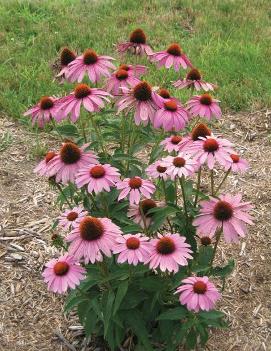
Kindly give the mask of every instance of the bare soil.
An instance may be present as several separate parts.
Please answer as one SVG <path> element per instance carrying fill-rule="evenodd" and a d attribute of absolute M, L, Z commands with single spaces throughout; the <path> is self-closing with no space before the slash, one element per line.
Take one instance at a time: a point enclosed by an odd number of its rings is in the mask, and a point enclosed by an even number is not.
<path fill-rule="evenodd" d="M 37 147 L 35 135 L 18 124 L 2 117 L 0 121 L 0 141 L 2 135 L 8 132 L 13 139 L 0 152 L 0 312 L 0 351 L 56 351 L 61 350 L 86 351 L 95 350 L 93 346 L 86 346 L 86 341 L 83 336 L 83 331 L 75 315 L 63 316 L 63 298 L 48 292 L 41 278 L 41 273 L 44 263 L 57 252 L 51 245 L 51 221 L 58 213 L 55 204 L 55 194 L 44 179 L 33 175 L 33 169 L 38 160 L 34 157 Z M 235 142 L 237 148 L 250 163 L 251 169 L 243 176 L 230 176 L 226 190 L 244 193 L 245 199 L 254 202 L 255 226 L 251 228 L 248 237 L 238 245 L 223 245 L 218 252 L 218 260 L 225 263 L 231 258 L 236 258 L 236 269 L 228 280 L 219 307 L 227 314 L 231 328 L 221 331 L 212 331 L 206 350 L 217 351 L 250 351 L 271 350 L 270 333 L 271 286 L 270 277 L 271 181 L 270 177 L 271 163 L 271 112 L 259 111 L 251 114 L 241 114 L 224 117 L 219 127 L 229 139 Z M 45 134 L 40 134 L 41 144 L 47 148 L 50 144 L 55 146 L 55 140 Z M 97 346 L 95 351 L 104 351 Z"/>

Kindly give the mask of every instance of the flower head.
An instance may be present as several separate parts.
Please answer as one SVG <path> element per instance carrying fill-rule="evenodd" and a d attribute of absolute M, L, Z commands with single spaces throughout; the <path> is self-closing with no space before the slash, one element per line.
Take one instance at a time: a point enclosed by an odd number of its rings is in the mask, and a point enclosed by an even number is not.
<path fill-rule="evenodd" d="M 61 294 L 66 292 L 68 288 L 74 289 L 78 285 L 79 285 L 81 280 L 85 279 L 86 270 L 80 266 L 74 257 L 65 254 L 57 259 L 53 259 L 46 264 L 46 267 L 42 274 L 45 282 L 48 283 L 48 290 Z"/>
<path fill-rule="evenodd" d="M 88 212 L 81 206 L 77 206 L 79 207 L 73 207 L 75 208 L 65 210 L 58 218 L 59 224 L 62 227 L 66 230 L 68 230 L 78 225 L 82 218 L 86 216 Z"/>
<path fill-rule="evenodd" d="M 24 113 L 24 116 L 28 116 L 30 115 L 32 119 L 32 124 L 33 126 L 36 122 L 38 126 L 38 127 L 43 128 L 46 124 L 50 122 L 53 117 L 57 120 L 58 116 L 58 109 L 59 99 L 49 96 L 43 96 L 37 104 L 32 107 Z"/>
<path fill-rule="evenodd" d="M 171 272 L 177 273 L 179 269 L 179 266 L 184 266 L 188 265 L 187 259 L 192 259 L 191 255 L 192 251 L 189 244 L 185 242 L 186 239 L 178 234 L 166 234 L 164 235 L 158 234 L 158 238 L 150 240 L 151 245 L 152 249 L 150 254 L 150 258 L 148 259 L 147 263 L 149 263 L 151 269 L 155 269 L 159 267 L 161 271 L 165 272 L 167 270 Z"/>
<path fill-rule="evenodd" d="M 119 201 L 128 196 L 129 196 L 129 198 L 130 204 L 139 204 L 141 195 L 142 195 L 148 199 L 152 196 L 151 195 L 155 192 L 155 186 L 151 181 L 143 179 L 137 176 L 130 178 L 126 178 L 120 181 L 116 184 L 117 189 L 121 190 L 119 195 L 118 200 Z"/>
<path fill-rule="evenodd" d="M 207 201 L 201 201 L 199 214 L 193 222 L 193 225 L 197 227 L 197 231 L 200 236 L 207 236 L 203 233 L 209 233 L 210 238 L 214 236 L 217 230 L 222 230 L 224 235 L 225 242 L 238 242 L 239 237 L 245 237 L 247 230 L 247 224 L 253 224 L 252 217 L 249 213 L 253 206 L 248 202 L 241 202 L 242 198 L 240 194 L 233 196 L 235 195 L 225 194 L 227 195 L 222 195 L 218 198 L 212 198 Z"/>
<path fill-rule="evenodd" d="M 97 194 L 102 191 L 110 191 L 110 187 L 113 187 L 119 181 L 120 175 L 118 169 L 108 164 L 91 164 L 83 167 L 77 172 L 75 182 L 78 188 L 80 188 L 87 185 L 87 189 L 89 193 L 95 192 Z"/>
<path fill-rule="evenodd" d="M 147 40 L 146 35 L 142 29 L 138 28 L 137 28 L 130 34 L 129 41 L 117 44 L 117 48 L 118 52 L 122 54 L 128 51 L 129 52 L 135 55 L 141 55 L 146 54 L 148 55 L 152 53 L 152 51 L 151 47 L 147 44 Z"/>
<path fill-rule="evenodd" d="M 103 254 L 110 257 L 112 253 L 112 249 L 116 238 L 122 234 L 120 228 L 116 225 L 108 218 L 98 218 L 89 216 L 85 216 L 76 226 L 66 238 L 66 241 L 70 242 L 69 250 L 69 254 L 79 259 L 83 258 L 86 264 L 90 262 L 93 263 L 96 261 L 102 261 L 103 259 L 102 253 Z"/>
<path fill-rule="evenodd" d="M 60 56 L 61 71 L 57 74 L 57 77 L 60 77 L 65 78 L 65 76 L 68 70 L 68 66 L 71 62 L 75 60 L 76 56 L 76 54 L 68 48 L 66 47 L 62 49 Z"/>
<path fill-rule="evenodd" d="M 146 66 L 140 65 L 132 65 L 122 64 L 119 66 L 119 70 L 123 70 L 127 71 L 129 76 L 134 76 L 138 78 L 139 78 L 147 73 L 148 69 Z"/>
<path fill-rule="evenodd" d="M 204 137 L 199 137 L 199 140 L 194 141 L 189 147 L 189 152 L 194 155 L 194 157 L 201 165 L 206 162 L 209 169 L 213 169 L 216 162 L 217 162 L 224 167 L 226 166 L 228 162 L 231 162 L 231 158 L 230 155 L 234 152 L 232 148 L 232 143 L 225 139 L 212 135 Z"/>
<path fill-rule="evenodd" d="M 168 176 L 166 172 L 167 168 L 168 167 L 162 166 L 162 161 L 158 160 L 153 163 L 154 164 L 149 165 L 146 169 L 146 174 L 150 177 L 155 179 L 158 178 L 163 178 L 165 181 L 168 177 Z"/>
<path fill-rule="evenodd" d="M 149 55 L 151 61 L 157 63 L 158 67 L 162 67 L 163 66 L 168 69 L 173 66 L 175 70 L 175 71 L 179 71 L 181 65 L 183 69 L 185 69 L 189 66 L 192 67 L 192 65 L 190 61 L 186 55 L 183 52 L 181 48 L 178 44 L 174 43 L 167 48 L 167 50 L 157 52 Z"/>
<path fill-rule="evenodd" d="M 34 172 L 42 176 L 49 176 L 48 173 L 48 167 L 49 161 L 51 161 L 56 155 L 57 157 L 57 153 L 53 151 L 48 151 L 45 156 L 43 160 L 39 162 L 39 164 L 35 167 Z"/>
<path fill-rule="evenodd" d="M 128 111 L 135 110 L 134 116 L 136 125 L 143 123 L 143 125 L 147 125 L 149 121 L 152 121 L 156 110 L 158 110 L 157 101 L 160 97 L 153 91 L 151 86 L 145 81 L 141 81 L 131 89 L 124 89 L 123 87 L 123 92 L 124 96 L 120 98 L 117 104 L 118 110 L 118 115 L 122 111 L 126 110 L 128 114 Z"/>
<path fill-rule="evenodd" d="M 248 170 L 249 166 L 248 162 L 244 159 L 239 156 L 240 155 L 234 154 L 230 154 L 231 159 L 232 161 L 227 163 L 225 166 L 226 171 L 227 170 L 230 170 L 235 173 L 244 173 Z"/>
<path fill-rule="evenodd" d="M 183 285 L 179 286 L 177 289 L 176 294 L 180 294 L 179 298 L 181 305 L 186 305 L 188 310 L 198 312 L 202 310 L 208 311 L 214 309 L 215 304 L 218 299 L 220 299 L 221 295 L 216 288 L 212 282 L 210 282 L 208 276 L 202 277 L 189 277 L 182 280 Z"/>
<path fill-rule="evenodd" d="M 198 116 L 203 117 L 209 120 L 213 117 L 220 118 L 222 114 L 221 110 L 219 106 L 219 100 L 215 99 L 209 94 L 205 93 L 202 95 L 193 96 L 187 103 L 187 108 L 189 112 L 190 112 L 192 116 Z"/>
<path fill-rule="evenodd" d="M 195 68 L 193 68 L 187 73 L 186 78 L 177 80 L 177 81 L 173 83 L 174 87 L 179 89 L 188 88 L 193 88 L 197 91 L 201 90 L 202 89 L 205 91 L 214 90 L 215 86 L 214 84 L 208 83 L 202 80 L 202 78 L 201 73 Z"/>
<path fill-rule="evenodd" d="M 159 109 L 155 113 L 153 121 L 153 125 L 156 129 L 162 127 L 166 131 L 179 131 L 184 129 L 189 117 L 188 113 L 185 109 L 177 99 L 172 98 L 170 99 L 164 99 L 163 103 L 158 102 Z"/>
<path fill-rule="evenodd" d="M 180 153 L 176 156 L 166 156 L 168 157 L 162 159 L 162 166 L 164 166 L 167 168 L 166 173 L 170 176 L 171 180 L 173 180 L 177 177 L 182 177 L 182 176 L 186 177 L 191 176 L 196 172 L 198 168 L 198 164 L 195 160 L 190 157 L 192 156 L 184 153 Z"/>
<path fill-rule="evenodd" d="M 139 202 L 139 204 L 131 204 L 128 210 L 127 216 L 132 219 L 132 220 L 143 228 L 147 227 L 148 228 L 152 222 L 152 220 L 153 214 L 148 212 L 152 209 L 165 206 L 165 203 L 161 201 L 159 202 L 155 201 L 152 199 L 144 199 Z"/>
<path fill-rule="evenodd" d="M 49 177 L 55 176 L 56 183 L 61 182 L 66 185 L 69 182 L 74 182 L 75 178 L 75 175 L 78 171 L 80 169 L 90 164 L 90 163 L 95 164 L 97 163 L 97 156 L 90 151 L 84 151 L 88 146 L 88 144 L 83 145 L 82 147 L 78 147 L 75 143 L 71 142 L 65 142 L 62 146 L 58 154 L 51 159 L 48 163 L 47 168 L 47 173 Z"/>
<path fill-rule="evenodd" d="M 164 146 L 164 150 L 170 153 L 170 152 L 174 151 L 178 152 L 184 150 L 186 146 L 186 144 L 191 140 L 187 137 L 183 137 L 179 135 L 170 135 L 172 136 L 168 137 L 161 142 L 160 145 Z"/>
<path fill-rule="evenodd" d="M 113 254 L 119 254 L 117 261 L 118 263 L 122 263 L 126 262 L 135 266 L 139 263 L 145 263 L 149 256 L 150 250 L 149 238 L 140 234 L 125 234 L 127 235 L 120 236 L 116 238 L 114 247 L 113 248 Z"/>
<path fill-rule="evenodd" d="M 90 88 L 87 84 L 81 83 L 83 84 L 77 84 L 73 92 L 59 100 L 58 108 L 59 114 L 57 121 L 61 121 L 62 119 L 66 117 L 70 114 L 70 118 L 72 122 L 76 122 L 80 115 L 80 110 L 82 105 L 88 112 L 96 112 L 105 106 L 104 101 L 110 102 L 109 98 L 111 95 L 107 92 L 101 89 L 95 88 Z"/>
<path fill-rule="evenodd" d="M 110 76 L 110 69 L 115 69 L 115 67 L 111 62 L 114 58 L 107 56 L 99 56 L 95 51 L 91 49 L 87 49 L 83 54 L 79 56 L 68 65 L 68 69 L 66 73 L 66 79 L 72 82 L 78 81 L 76 82 L 81 82 L 86 74 L 87 74 L 91 82 L 95 83 L 99 81 L 103 76 L 106 77 Z"/>
<path fill-rule="evenodd" d="M 122 93 L 122 88 L 130 88 L 134 86 L 140 82 L 138 78 L 133 75 L 129 74 L 127 70 L 121 69 L 119 69 L 116 71 L 107 79 L 106 84 L 106 90 L 114 95 L 118 95 Z"/>

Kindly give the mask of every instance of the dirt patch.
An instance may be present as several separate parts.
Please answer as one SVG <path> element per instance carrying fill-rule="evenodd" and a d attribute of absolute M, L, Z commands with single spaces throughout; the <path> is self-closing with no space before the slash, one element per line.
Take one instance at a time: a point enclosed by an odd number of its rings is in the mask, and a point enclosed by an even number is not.
<path fill-rule="evenodd" d="M 74 350 L 92 350 L 94 348 L 83 346 L 84 340 L 81 336 L 83 332 L 75 316 L 63 317 L 63 299 L 48 292 L 41 278 L 42 265 L 57 252 L 50 246 L 51 238 L 51 221 L 58 213 L 55 203 L 55 195 L 45 180 L 34 175 L 32 171 L 36 161 L 32 155 L 36 136 L 15 123 L 3 118 L 0 121 L 0 134 L 9 133 L 12 139 L 0 153 L 0 274 L 0 351 L 34 351 Z M 241 177 L 229 176 L 228 191 L 244 193 L 244 197 L 255 204 L 255 226 L 251 229 L 247 238 L 240 245 L 224 246 L 218 251 L 218 259 L 226 263 L 229 258 L 236 258 L 237 264 L 234 273 L 227 281 L 220 307 L 228 316 L 230 323 L 229 329 L 212 333 L 206 349 L 214 351 L 244 351 L 271 350 L 269 337 L 270 329 L 271 286 L 269 272 L 270 268 L 271 186 L 270 176 L 271 162 L 270 123 L 271 115 L 263 111 L 251 114 L 241 114 L 224 117 L 221 127 L 227 137 L 235 143 L 237 148 L 251 164 L 250 171 Z M 55 143 L 46 135 L 41 133 L 41 144 Z M 66 340 L 70 343 L 69 347 L 65 346 Z M 60 338 L 55 335 L 60 332 Z"/>

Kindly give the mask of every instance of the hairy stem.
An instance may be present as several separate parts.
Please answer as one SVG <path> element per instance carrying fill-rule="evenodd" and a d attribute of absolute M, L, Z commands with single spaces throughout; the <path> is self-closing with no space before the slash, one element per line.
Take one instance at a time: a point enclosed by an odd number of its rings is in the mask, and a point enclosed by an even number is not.
<path fill-rule="evenodd" d="M 194 202 L 194 206 L 196 206 L 198 201 L 199 193 L 200 186 L 201 180 L 201 168 L 202 170 L 201 166 L 198 171 L 197 186 L 195 198 Z"/>
<path fill-rule="evenodd" d="M 230 174 L 231 168 L 229 168 L 227 172 L 225 174 L 221 182 L 217 188 L 214 193 L 214 195 L 216 195 L 226 180 L 229 174 Z"/>

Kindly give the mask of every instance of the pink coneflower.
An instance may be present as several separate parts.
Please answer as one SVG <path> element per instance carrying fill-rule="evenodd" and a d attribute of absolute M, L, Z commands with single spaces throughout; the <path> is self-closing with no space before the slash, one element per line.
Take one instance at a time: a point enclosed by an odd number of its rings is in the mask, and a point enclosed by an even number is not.
<path fill-rule="evenodd" d="M 119 254 L 117 261 L 118 263 L 122 263 L 126 262 L 135 266 L 139 263 L 145 263 L 149 256 L 150 251 L 150 247 L 149 238 L 140 234 L 125 234 L 127 235 L 120 236 L 116 238 L 116 242 L 113 248 L 113 254 Z"/>
<path fill-rule="evenodd" d="M 156 110 L 158 109 L 157 102 L 158 99 L 161 99 L 152 89 L 150 85 L 147 82 L 143 81 L 134 86 L 132 89 L 127 89 L 123 90 L 124 96 L 119 100 L 117 104 L 118 110 L 118 115 L 121 111 L 126 110 L 128 114 L 128 112 L 133 109 L 135 110 L 134 116 L 136 125 L 138 125 L 142 122 L 146 126 L 150 120 L 152 121 Z"/>
<path fill-rule="evenodd" d="M 173 83 L 174 87 L 179 89 L 188 88 L 192 88 L 198 91 L 202 89 L 205 91 L 214 90 L 215 86 L 214 84 L 208 83 L 202 80 L 202 78 L 201 73 L 195 68 L 193 68 L 187 73 L 186 78 L 177 80 L 177 81 Z"/>
<path fill-rule="evenodd" d="M 68 66 L 71 62 L 75 60 L 76 56 L 76 54 L 68 48 L 64 48 L 61 52 L 60 58 L 61 70 L 57 75 L 56 77 L 58 77 L 65 78 L 66 74 L 68 71 Z"/>
<path fill-rule="evenodd" d="M 77 206 L 79 207 L 73 207 L 75 208 L 65 210 L 58 218 L 58 224 L 66 230 L 73 228 L 78 225 L 82 218 L 86 216 L 89 213 L 81 206 Z"/>
<path fill-rule="evenodd" d="M 132 65 L 122 64 L 119 66 L 119 70 L 124 70 L 128 72 L 128 75 L 130 75 L 134 76 L 138 78 L 147 73 L 148 69 L 146 66 L 140 65 Z"/>
<path fill-rule="evenodd" d="M 188 113 L 178 100 L 174 99 L 167 99 L 162 102 L 158 102 L 159 109 L 155 112 L 153 123 L 153 127 L 158 128 L 162 127 L 166 131 L 178 131 L 183 130 L 189 118 Z"/>
<path fill-rule="evenodd" d="M 171 96 L 168 90 L 163 88 L 159 89 L 157 93 L 158 93 L 158 95 L 162 97 L 164 99 L 170 99 L 171 97 Z"/>
<path fill-rule="evenodd" d="M 150 243 L 152 247 L 152 250 L 150 254 L 150 257 L 146 263 L 149 263 L 151 269 L 155 269 L 159 267 L 161 271 L 165 272 L 167 270 L 171 272 L 177 273 L 179 269 L 179 266 L 184 266 L 188 265 L 187 259 L 192 259 L 193 257 L 189 254 L 193 252 L 192 251 L 189 244 L 185 242 L 186 239 L 178 234 L 166 234 L 164 235 L 158 234 L 158 238 L 152 239 Z"/>
<path fill-rule="evenodd" d="M 221 110 L 218 104 L 220 101 L 216 99 L 213 98 L 210 94 L 206 93 L 202 95 L 193 96 L 187 103 L 187 108 L 189 112 L 190 112 L 192 116 L 198 116 L 206 118 L 210 121 L 212 117 L 220 118 L 222 114 Z"/>
<path fill-rule="evenodd" d="M 172 152 L 174 151 L 178 152 L 183 150 L 186 146 L 186 145 L 190 140 L 189 138 L 180 136 L 181 135 L 170 135 L 172 136 L 168 137 L 159 144 L 163 146 L 164 146 L 164 150 L 168 152 Z"/>
<path fill-rule="evenodd" d="M 143 179 L 137 176 L 136 176 L 132 178 L 126 178 L 120 181 L 116 184 L 117 189 L 121 190 L 120 195 L 119 193 L 118 201 L 122 200 L 124 198 L 129 196 L 130 205 L 134 203 L 137 204 L 140 202 L 140 196 L 142 195 L 148 199 L 152 196 L 151 195 L 155 192 L 155 186 L 151 181 Z"/>
<path fill-rule="evenodd" d="M 42 176 L 49 176 L 48 173 L 48 165 L 49 161 L 53 159 L 58 154 L 53 151 L 48 151 L 43 160 L 35 167 L 34 172 Z"/>
<path fill-rule="evenodd" d="M 94 88 L 90 88 L 87 84 L 78 84 L 75 88 L 73 92 L 59 100 L 59 107 L 58 109 L 60 113 L 59 118 L 55 118 L 59 121 L 66 117 L 70 114 L 70 118 L 72 122 L 76 122 L 79 119 L 81 106 L 82 104 L 88 112 L 96 112 L 105 106 L 104 101 L 110 102 L 109 98 L 107 98 L 112 96 L 107 92 L 101 89 Z"/>
<path fill-rule="evenodd" d="M 110 76 L 110 69 L 115 69 L 115 67 L 111 62 L 114 58 L 107 56 L 99 56 L 95 51 L 91 49 L 86 49 L 83 55 L 79 56 L 68 65 L 68 69 L 66 73 L 66 79 L 72 82 L 78 81 L 76 82 L 81 82 L 86 74 L 87 74 L 91 82 L 95 83 L 99 81 L 101 77 L 106 77 Z"/>
<path fill-rule="evenodd" d="M 152 222 L 152 214 L 147 212 L 152 209 L 157 207 L 161 207 L 165 206 L 165 203 L 161 201 L 157 202 L 151 199 L 145 199 L 141 201 L 140 200 L 139 204 L 131 204 L 128 210 L 127 216 L 132 219 L 132 220 L 143 228 L 146 226 L 148 228 Z"/>
<path fill-rule="evenodd" d="M 121 235 L 122 233 L 119 227 L 113 223 L 110 219 L 106 218 L 98 218 L 89 216 L 85 216 L 80 222 L 71 232 L 66 238 L 66 241 L 70 242 L 69 253 L 79 259 L 83 258 L 86 264 L 90 262 L 93 263 L 96 261 L 102 261 L 103 259 L 102 253 L 109 257 L 111 256 L 114 243 L 117 237 Z"/>
<path fill-rule="evenodd" d="M 167 48 L 167 50 L 162 51 L 151 54 L 149 54 L 150 60 L 153 62 L 157 62 L 158 67 L 166 66 L 164 67 L 168 69 L 173 66 L 175 70 L 175 71 L 179 71 L 181 65 L 185 70 L 188 66 L 192 67 L 192 64 L 188 58 L 183 52 L 181 48 L 178 44 L 174 43 Z"/>
<path fill-rule="evenodd" d="M 65 142 L 62 146 L 58 154 L 54 157 L 48 162 L 48 176 L 56 176 L 56 183 L 61 182 L 66 185 L 69 182 L 74 182 L 75 178 L 75 175 L 79 169 L 92 163 L 94 164 L 97 163 L 97 156 L 90 151 L 85 151 L 89 144 L 85 144 L 81 147 L 78 147 L 75 143 L 71 142 Z"/>
<path fill-rule="evenodd" d="M 229 194 L 219 196 L 219 198 L 211 198 L 209 201 L 200 201 L 200 211 L 198 217 L 193 221 L 193 225 L 197 227 L 198 233 L 209 233 L 210 238 L 214 236 L 217 230 L 222 229 L 223 231 L 225 242 L 238 242 L 239 237 L 244 237 L 247 231 L 246 224 L 253 224 L 251 215 L 248 212 L 252 209 L 252 205 L 248 202 L 241 202 L 242 198 L 240 194 L 234 196 Z"/>
<path fill-rule="evenodd" d="M 232 161 L 226 164 L 225 169 L 228 170 L 230 169 L 232 172 L 239 173 L 243 173 L 247 171 L 249 167 L 249 165 L 247 161 L 236 154 L 231 154 L 230 156 L 232 160 Z"/>
<path fill-rule="evenodd" d="M 166 173 L 170 176 L 171 180 L 173 180 L 177 177 L 182 177 L 182 176 L 186 177 L 191 176 L 197 171 L 198 167 L 198 163 L 194 160 L 192 159 L 190 155 L 184 153 L 180 153 L 176 156 L 166 156 L 168 157 L 162 159 L 162 166 L 164 166 L 167 168 Z"/>
<path fill-rule="evenodd" d="M 180 294 L 179 300 L 182 305 L 186 305 L 188 310 L 198 312 L 202 310 L 208 311 L 214 309 L 215 304 L 217 300 L 221 298 L 221 294 L 219 293 L 217 289 L 212 282 L 210 282 L 208 276 L 202 277 L 189 277 L 182 280 L 183 285 L 179 286 L 174 294 Z"/>
<path fill-rule="evenodd" d="M 140 82 L 140 80 L 136 77 L 132 75 L 129 75 L 127 70 L 121 69 L 120 69 L 115 72 L 107 79 L 106 84 L 106 90 L 114 95 L 118 95 L 122 93 L 122 88 L 130 88 L 134 86 Z"/>
<path fill-rule="evenodd" d="M 146 54 L 148 55 L 152 53 L 152 50 L 150 46 L 146 44 L 146 35 L 142 29 L 138 28 L 133 31 L 130 35 L 129 41 L 117 44 L 117 48 L 118 52 L 122 54 L 128 51 L 133 54 L 137 55 L 141 55 Z"/>
<path fill-rule="evenodd" d="M 160 160 L 158 160 L 153 163 L 154 164 L 149 165 L 146 169 L 146 174 L 150 177 L 155 179 L 158 178 L 163 178 L 165 181 L 168 177 L 168 175 L 166 173 L 167 168 L 166 167 L 161 165 L 162 163 L 162 161 Z"/>
<path fill-rule="evenodd" d="M 47 96 L 45 96 L 40 99 L 39 103 L 38 103 L 32 107 L 22 115 L 27 116 L 31 115 L 32 120 L 32 124 L 33 126 L 36 122 L 38 126 L 38 127 L 42 128 L 54 118 L 57 119 L 58 115 L 59 99 L 58 99 L 54 97 Z"/>
<path fill-rule="evenodd" d="M 225 167 L 227 163 L 232 161 L 230 155 L 234 152 L 232 148 L 232 143 L 225 139 L 212 135 L 204 137 L 199 137 L 199 140 L 193 142 L 189 147 L 189 152 L 194 155 L 194 157 L 201 165 L 206 162 L 209 169 L 213 169 L 216 161 L 217 162 L 224 167 Z"/>
<path fill-rule="evenodd" d="M 65 254 L 57 259 L 53 259 L 46 263 L 45 268 L 42 274 L 45 282 L 48 283 L 48 290 L 61 294 L 66 292 L 70 288 L 74 289 L 78 285 L 79 285 L 81 280 L 85 279 L 86 270 L 80 266 L 74 257 Z"/>
<path fill-rule="evenodd" d="M 87 189 L 89 193 L 95 192 L 97 194 L 102 191 L 110 191 L 110 187 L 113 187 L 119 181 L 120 175 L 118 169 L 108 164 L 91 164 L 93 165 L 88 165 L 82 168 L 77 172 L 75 182 L 77 187 L 80 188 L 87 185 Z"/>

